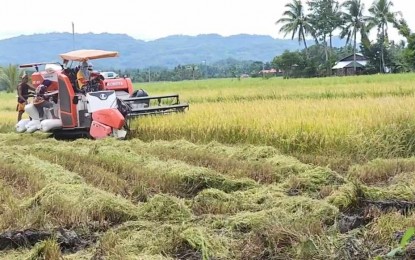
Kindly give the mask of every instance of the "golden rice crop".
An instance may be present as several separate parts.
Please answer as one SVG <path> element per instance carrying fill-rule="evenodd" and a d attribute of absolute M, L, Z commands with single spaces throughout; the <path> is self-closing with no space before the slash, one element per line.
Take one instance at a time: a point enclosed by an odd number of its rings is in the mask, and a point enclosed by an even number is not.
<path fill-rule="evenodd" d="M 383 126 L 398 126 L 404 123 L 408 125 L 407 130 L 415 125 L 415 118 L 411 111 L 415 106 L 415 99 L 411 97 L 383 97 L 379 98 L 369 97 L 368 98 L 356 99 L 350 98 L 317 100 L 313 99 L 293 100 L 272 100 L 193 104 L 185 114 L 174 115 L 167 117 L 151 117 L 139 119 L 135 124 L 138 129 L 137 137 L 145 140 L 156 139 L 164 139 L 171 140 L 184 138 L 194 142 L 206 142 L 214 140 L 225 143 L 246 143 L 271 145 L 288 152 L 298 151 L 318 153 L 327 150 L 347 150 L 354 149 L 375 135 Z"/>
<path fill-rule="evenodd" d="M 338 153 L 365 158 L 375 158 L 379 156 L 406 156 L 414 153 L 415 118 L 413 114 L 415 90 L 412 85 L 415 74 L 400 74 L 398 75 L 379 75 L 352 77 L 340 77 L 286 80 L 275 78 L 266 80 L 260 79 L 225 79 L 198 81 L 189 81 L 173 83 L 145 84 L 139 86 L 156 93 L 179 92 L 182 100 L 190 101 L 190 109 L 186 113 L 164 117 L 155 117 L 141 118 L 134 122 L 134 128 L 138 129 L 136 137 L 146 140 L 161 139 L 169 140 L 184 139 L 200 143 L 214 140 L 225 143 L 244 143 L 270 145 L 289 153 L 322 155 Z"/>
<path fill-rule="evenodd" d="M 0 125 L 8 125 L 16 123 L 17 117 L 16 107 L 17 103 L 17 94 L 15 93 L 10 93 L 0 92 L 0 101 L 1 99 L 0 106 L 0 112 L 1 110 L 0 117 Z M 27 114 L 22 118 L 28 118 Z"/>
<path fill-rule="evenodd" d="M 383 96 L 396 96 L 413 95 L 415 92 L 412 83 L 415 78 L 415 74 L 400 74 L 396 75 L 377 75 L 353 77 L 340 77 L 284 80 L 280 78 L 272 78 L 267 80 L 259 79 L 217 79 L 197 81 L 190 81 L 135 84 L 135 88 L 143 88 L 149 91 L 150 94 L 176 92 L 180 94 L 182 100 L 186 100 L 192 103 L 217 102 L 258 99 L 313 99 L 352 98 L 358 98 L 370 96 L 376 97 Z"/>

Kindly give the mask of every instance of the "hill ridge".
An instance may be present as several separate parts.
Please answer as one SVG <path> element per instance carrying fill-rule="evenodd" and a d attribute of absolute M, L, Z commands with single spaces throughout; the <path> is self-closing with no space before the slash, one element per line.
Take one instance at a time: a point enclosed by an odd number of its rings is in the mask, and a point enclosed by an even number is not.
<path fill-rule="evenodd" d="M 42 33 L 44 34 L 23 35 L 6 39 L 0 40 L 0 65 L 28 63 L 48 61 L 59 61 L 59 54 L 76 49 L 101 49 L 118 51 L 121 56 L 117 59 L 112 59 L 109 66 L 107 61 L 98 61 L 96 62 L 109 68 L 123 69 L 128 68 L 143 68 L 154 66 L 172 68 L 178 65 L 189 64 L 212 63 L 230 58 L 238 60 L 269 61 L 286 50 L 298 50 L 302 48 L 297 41 L 284 39 L 275 39 L 270 36 L 263 35 L 240 34 L 228 36 L 222 36 L 218 34 L 201 34 L 196 36 L 180 35 L 173 35 L 149 41 L 136 39 L 126 34 L 101 33 L 97 34 L 93 33 L 78 34 L 64 33 Z"/>

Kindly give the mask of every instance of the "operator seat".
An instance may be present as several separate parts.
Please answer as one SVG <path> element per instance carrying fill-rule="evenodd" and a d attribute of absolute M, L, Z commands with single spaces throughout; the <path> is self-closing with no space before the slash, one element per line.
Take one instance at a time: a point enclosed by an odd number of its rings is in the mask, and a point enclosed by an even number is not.
<path fill-rule="evenodd" d="M 75 95 L 75 92 L 71 83 L 68 77 L 64 74 L 60 74 L 58 78 L 59 92 L 59 101 L 60 115 L 62 122 L 63 128 L 72 128 L 77 126 L 78 124 L 77 105 L 78 99 Z"/>

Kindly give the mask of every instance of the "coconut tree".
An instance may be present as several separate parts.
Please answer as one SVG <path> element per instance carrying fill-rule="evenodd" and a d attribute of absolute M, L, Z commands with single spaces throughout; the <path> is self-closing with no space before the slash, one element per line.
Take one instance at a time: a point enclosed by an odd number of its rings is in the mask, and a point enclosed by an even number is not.
<path fill-rule="evenodd" d="M 340 10 L 338 1 L 334 0 L 311 0 L 307 2 L 309 7 L 310 14 L 308 16 L 308 20 L 313 27 L 314 28 L 313 35 L 315 39 L 319 44 L 322 43 L 324 47 L 325 59 L 325 63 L 326 73 L 329 74 L 331 73 L 331 67 L 333 62 L 332 57 L 332 38 L 335 30 L 341 27 L 342 23 Z"/>
<path fill-rule="evenodd" d="M 342 30 L 341 35 L 340 35 L 342 39 L 346 37 L 346 45 L 353 41 L 353 51 L 354 71 L 356 74 L 356 55 L 357 35 L 359 31 L 364 33 L 365 23 L 365 17 L 363 16 L 364 4 L 359 0 L 348 0 L 342 4 L 342 7 L 346 8 L 346 12 L 342 12 L 342 19 L 344 23 Z"/>
<path fill-rule="evenodd" d="M 8 86 L 7 81 L 7 76 L 4 71 L 2 67 L 0 67 L 0 91 L 5 90 L 7 90 Z"/>
<path fill-rule="evenodd" d="M 388 0 L 375 0 L 369 10 L 370 15 L 367 29 L 370 30 L 373 28 L 377 27 L 379 40 L 380 40 L 381 72 L 384 72 L 385 67 L 384 56 L 384 48 L 385 42 L 388 42 L 388 24 L 396 24 L 398 19 L 397 16 L 402 14 L 399 12 L 394 12 L 390 9 L 393 7 L 393 2 Z"/>
<path fill-rule="evenodd" d="M 291 33 L 292 34 L 291 39 L 293 39 L 297 36 L 299 44 L 303 43 L 307 54 L 308 53 L 308 49 L 305 37 L 307 34 L 312 33 L 312 27 L 308 22 L 306 17 L 304 13 L 304 7 L 301 0 L 294 0 L 284 6 L 288 9 L 283 13 L 283 17 L 278 20 L 275 24 L 283 24 L 279 31 L 279 32 L 284 33 L 284 37 Z"/>
<path fill-rule="evenodd" d="M 6 92 L 11 92 L 15 91 L 17 86 L 19 82 L 19 71 L 18 66 L 9 64 L 7 67 L 0 68 L 0 81 L 1 89 L 4 89 L 8 91 Z"/>

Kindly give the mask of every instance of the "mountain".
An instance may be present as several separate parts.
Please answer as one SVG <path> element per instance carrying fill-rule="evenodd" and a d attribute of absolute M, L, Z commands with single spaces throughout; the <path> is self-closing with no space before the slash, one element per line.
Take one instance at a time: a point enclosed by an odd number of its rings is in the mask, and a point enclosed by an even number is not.
<path fill-rule="evenodd" d="M 243 34 L 225 37 L 215 34 L 208 34 L 195 36 L 175 35 L 151 41 L 144 41 L 135 39 L 125 34 L 111 34 L 107 33 L 95 34 L 91 33 L 83 34 L 57 33 L 26 35 L 0 40 L 0 65 L 56 61 L 61 61 L 58 55 L 75 49 L 101 49 L 119 51 L 120 58 L 91 61 L 97 67 L 108 69 L 143 68 L 151 66 L 158 66 L 172 68 L 178 65 L 189 64 L 211 63 L 230 58 L 238 60 L 269 61 L 286 50 L 297 50 L 302 48 L 296 40 L 275 39 L 269 36 Z"/>

